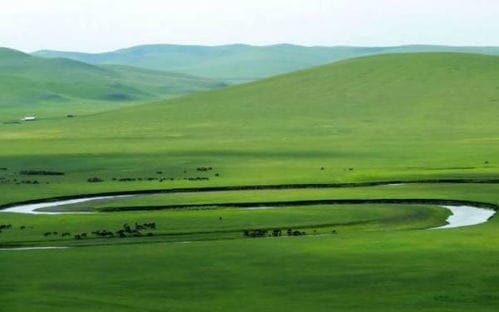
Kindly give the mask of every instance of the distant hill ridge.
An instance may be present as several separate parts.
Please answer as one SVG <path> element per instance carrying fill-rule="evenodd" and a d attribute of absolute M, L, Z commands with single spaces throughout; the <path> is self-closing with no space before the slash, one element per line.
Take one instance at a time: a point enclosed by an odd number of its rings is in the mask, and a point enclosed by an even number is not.
<path fill-rule="evenodd" d="M 347 46 L 325 47 L 321 46 L 309 47 L 287 44 L 281 44 L 266 46 L 255 46 L 239 44 L 216 46 L 186 45 L 156 44 L 158 45 L 144 45 L 103 53 L 84 53 L 44 50 L 33 53 L 34 55 L 46 57 L 63 57 L 94 64 L 120 64 L 152 69 L 179 72 L 192 75 L 222 80 L 234 83 L 250 81 L 320 65 L 340 60 L 371 55 L 394 53 L 442 52 L 457 52 L 499 55 L 499 47 L 460 47 L 446 46 L 414 45 L 387 47 L 353 47 Z"/>
<path fill-rule="evenodd" d="M 420 53 L 416 54 L 395 54 L 371 56 L 347 60 L 246 84 L 213 91 L 194 94 L 164 102 L 152 103 L 126 108 L 111 114 L 103 114 L 98 117 L 104 120 L 119 120 L 136 131 L 144 121 L 159 126 L 152 134 L 168 133 L 165 128 L 174 128 L 181 137 L 217 140 L 222 137 L 249 140 L 263 139 L 278 142 L 300 138 L 302 143 L 312 140 L 325 139 L 324 144 L 334 151 L 334 143 L 349 144 L 354 141 L 369 142 L 368 138 L 376 138 L 379 143 L 394 137 L 402 144 L 415 144 L 422 138 L 438 138 L 443 142 L 454 140 L 459 144 L 459 136 L 485 138 L 493 137 L 497 129 L 496 117 L 499 110 L 499 86 L 496 78 L 499 74 L 499 56 L 456 53 Z M 403 141 L 409 138 L 417 141 Z"/>
<path fill-rule="evenodd" d="M 91 102 L 102 107 L 101 103 L 119 103 L 160 99 L 225 86 L 223 82 L 182 74 L 151 70 L 122 65 L 102 65 L 90 64 L 66 58 L 42 58 L 6 48 L 0 48 L 0 108 L 4 109 L 9 108 L 13 111 L 22 107 L 27 108 L 26 113 L 33 114 L 41 110 L 30 108 L 54 107 L 54 105 L 77 103 L 80 107 Z M 75 107 L 67 105 L 67 111 Z M 1 115 L 5 116 L 7 112 L 3 110 Z"/>

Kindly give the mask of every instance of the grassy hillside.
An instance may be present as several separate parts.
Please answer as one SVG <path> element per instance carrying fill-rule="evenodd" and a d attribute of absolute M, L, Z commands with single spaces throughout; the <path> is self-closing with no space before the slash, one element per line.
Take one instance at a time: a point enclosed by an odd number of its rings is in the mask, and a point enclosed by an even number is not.
<path fill-rule="evenodd" d="M 2 119 L 8 116 L 20 116 L 27 114 L 45 115 L 50 110 L 71 113 L 94 111 L 99 109 L 119 106 L 129 102 L 134 102 L 171 97 L 192 92 L 218 87 L 223 85 L 215 81 L 179 74 L 148 70 L 126 66 L 97 66 L 62 58 L 46 59 L 32 56 L 13 50 L 0 48 L 0 109 L 2 109 Z"/>
<path fill-rule="evenodd" d="M 94 210 L 93 214 L 47 216 L 0 213 L 0 224 L 12 224 L 0 234 L 0 245 L 73 246 L 63 250 L 0 251 L 0 300 L 7 311 L 54 311 L 64 306 L 67 311 L 379 311 L 496 311 L 499 305 L 497 260 L 499 247 L 497 217 L 479 226 L 446 230 L 424 230 L 444 223 L 449 212 L 440 207 L 416 204 L 323 205 L 272 209 L 245 209 L 214 207 L 215 203 L 260 202 L 325 199 L 427 199 L 476 201 L 499 207 L 499 141 L 496 117 L 499 113 L 499 57 L 467 54 L 428 53 L 373 56 L 343 61 L 253 83 L 71 119 L 55 118 L 20 124 L 0 124 L 0 204 L 57 196 L 115 191 L 191 187 L 190 191 L 73 205 L 65 209 Z M 203 192 L 197 187 L 277 184 L 376 181 L 393 179 L 420 183 L 391 182 L 371 187 L 288 188 Z M 99 239 L 92 231 L 124 229 L 123 225 L 155 221 L 158 227 L 143 235 Z M 246 228 L 306 230 L 305 236 L 246 238 L 241 233 Z M 141 211 L 147 207 L 203 203 L 204 209 Z M 85 239 L 61 236 L 64 232 L 89 234 Z M 454 179 L 450 182 L 422 180 Z M 132 206 L 139 211 L 125 211 Z"/>
<path fill-rule="evenodd" d="M 35 55 L 47 57 L 64 57 L 95 64 L 124 64 L 147 68 L 179 72 L 205 77 L 209 77 L 229 81 L 234 83 L 254 80 L 345 59 L 369 55 L 393 53 L 440 52 L 459 52 L 478 53 L 499 55 L 499 48 L 491 47 L 464 47 L 430 46 L 419 45 L 394 47 L 308 47 L 285 44 L 268 46 L 232 45 L 211 47 L 207 46 L 155 45 L 138 46 L 106 53 L 93 54 L 44 50 L 35 53 Z"/>
<path fill-rule="evenodd" d="M 499 88 L 495 79 L 499 72 L 499 57 L 459 54 L 397 54 L 354 59 L 254 83 L 184 97 L 71 120 L 65 118 L 20 125 L 1 125 L 0 139 L 6 148 L 2 150 L 0 167 L 11 168 L 10 174 L 28 167 L 65 171 L 68 175 L 45 187 L 49 193 L 63 193 L 75 188 L 70 183 L 75 183 L 80 191 L 145 188 L 173 185 L 210 185 L 350 181 L 396 178 L 490 176 L 495 174 L 499 162 L 496 146 L 498 126 L 494 119 L 499 111 Z M 146 178 L 156 176 L 156 171 L 164 172 L 161 176 L 175 178 L 159 184 Z M 86 183 L 87 177 L 102 177 L 106 182 L 96 184 Z M 143 179 L 125 183 L 111 180 L 130 177 Z M 195 171 L 200 166 L 214 167 L 209 173 Z M 183 180 L 204 176 L 210 180 Z M 10 192 L 7 196 L 14 200 L 17 192 Z"/>

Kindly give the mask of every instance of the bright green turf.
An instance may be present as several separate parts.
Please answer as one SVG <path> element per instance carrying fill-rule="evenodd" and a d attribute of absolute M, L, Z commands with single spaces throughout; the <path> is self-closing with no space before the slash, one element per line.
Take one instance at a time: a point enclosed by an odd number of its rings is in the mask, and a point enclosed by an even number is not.
<path fill-rule="evenodd" d="M 110 109 L 154 99 L 168 98 L 193 92 L 223 86 L 221 82 L 180 74 L 142 69 L 126 66 L 96 66 L 66 59 L 45 59 L 28 55 L 14 50 L 0 48 L 0 122 L 18 120 L 22 117 L 35 115 L 41 117 L 65 116 L 69 114 L 83 114 Z"/>
<path fill-rule="evenodd" d="M 49 119 L 30 124 L 0 125 L 0 168 L 9 168 L 0 172 L 0 203 L 63 195 L 171 187 L 287 183 L 305 183 L 434 178 L 498 178 L 497 122 L 499 94 L 499 57 L 461 54 L 402 54 L 354 59 L 250 84 L 73 119 Z M 34 230 L 67 226 L 87 231 L 96 224 L 111 226 L 133 218 L 161 217 L 163 229 L 204 228 L 209 234 L 191 233 L 193 239 L 216 239 L 208 242 L 146 244 L 147 238 L 136 239 L 138 244 L 24 252 L 0 251 L 0 303 L 8 311 L 219 311 L 496 311 L 499 305 L 497 217 L 486 224 L 470 228 L 440 231 L 414 230 L 443 223 L 447 211 L 432 206 L 367 206 L 357 207 L 304 207 L 257 211 L 223 210 L 138 212 L 56 217 L 0 215 L 0 220 L 33 224 Z M 396 197 L 446 198 L 499 203 L 498 185 L 481 184 L 417 185 L 329 190 L 309 190 L 192 194 L 160 196 L 162 202 L 204 202 L 263 199 Z M 259 224 L 273 226 L 289 225 L 297 219 L 298 227 L 332 220 L 357 221 L 372 213 L 381 220 L 367 226 L 339 228 L 338 235 L 233 240 L 235 233 L 215 233 L 221 212 L 229 221 L 226 229 L 239 231 L 243 226 Z M 20 169 L 59 170 L 67 174 L 60 177 L 20 176 Z M 28 231 L 8 239 L 39 244 L 39 233 Z M 399 212 L 409 217 L 402 222 L 386 222 Z M 14 184 L 13 180 L 38 180 L 38 185 Z M 174 181 L 143 181 L 151 177 L 172 177 Z M 114 182 L 112 178 L 142 178 L 134 182 Z M 205 173 L 196 171 L 198 166 L 210 166 L 215 169 Z M 87 183 L 88 177 L 101 177 L 104 183 Z M 208 181 L 188 181 L 187 177 L 210 177 Z M 149 199 L 135 199 L 141 204 L 150 204 Z M 150 240 L 164 241 L 158 234 Z M 331 231 L 331 225 L 319 229 Z"/>
<path fill-rule="evenodd" d="M 481 231 L 471 229 L 462 231 L 440 232 L 397 232 L 347 236 L 309 237 L 295 239 L 230 241 L 202 243 L 180 244 L 85 248 L 59 251 L 42 251 L 2 254 L 2 282 L 2 304 L 10 311 L 52 311 L 57 308 L 71 311 L 296 311 L 496 311 L 498 302 L 496 260 L 498 255 L 496 236 L 488 237 Z"/>
<path fill-rule="evenodd" d="M 339 232 L 335 235 L 288 238 L 245 239 L 175 244 L 170 243 L 78 248 L 65 250 L 0 252 L 0 272 L 3 278 L 0 282 L 2 305 L 10 311 L 23 311 L 27 310 L 48 311 L 64 307 L 64 311 L 130 311 L 138 309 L 145 311 L 256 311 L 301 311 L 305 310 L 336 311 L 494 311 L 498 305 L 496 259 L 499 242 L 495 235 L 497 219 L 489 224 L 466 229 L 438 231 L 415 231 Z M 50 225 L 49 217 L 38 217 L 40 226 Z M 490 194 L 489 201 L 499 200 L 498 196 Z M 185 215 L 199 212 L 168 212 Z"/>

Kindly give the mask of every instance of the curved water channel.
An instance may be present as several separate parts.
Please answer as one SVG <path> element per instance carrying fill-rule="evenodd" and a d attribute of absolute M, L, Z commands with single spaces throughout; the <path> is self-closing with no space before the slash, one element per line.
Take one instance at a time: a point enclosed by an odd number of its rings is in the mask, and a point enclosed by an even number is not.
<path fill-rule="evenodd" d="M 451 215 L 447 219 L 447 224 L 446 225 L 434 228 L 435 229 L 445 229 L 469 226 L 475 225 L 487 222 L 491 217 L 495 215 L 496 210 L 478 207 L 471 205 L 438 205 L 451 211 Z M 56 207 L 66 205 L 101 200 L 121 198 L 135 196 L 133 195 L 117 195 L 115 196 L 92 196 L 84 198 L 70 199 L 48 202 L 24 204 L 17 205 L 0 210 L 0 212 L 8 213 L 41 214 L 80 214 L 83 212 L 70 212 L 40 211 L 40 209 Z M 385 200 L 389 203 L 394 203 L 389 200 Z M 258 209 L 263 207 L 254 207 Z M 269 209 L 274 207 L 265 207 Z M 381 202 L 384 200 L 378 200 Z"/>
<path fill-rule="evenodd" d="M 96 196 L 83 198 L 71 199 L 56 201 L 36 203 L 16 205 L 11 207 L 0 210 L 0 212 L 22 213 L 25 214 L 51 214 L 55 215 L 60 214 L 76 214 L 87 213 L 85 212 L 67 212 L 45 211 L 40 211 L 40 209 L 58 207 L 60 206 L 74 204 L 87 202 L 101 200 L 123 198 L 127 197 L 131 197 L 131 195 L 120 195 L 118 196 Z"/>
<path fill-rule="evenodd" d="M 483 208 L 470 205 L 437 205 L 446 209 L 450 210 L 451 214 L 446 220 L 447 224 L 443 226 L 432 228 L 432 230 L 455 228 L 475 225 L 487 222 L 491 218 L 495 215 L 496 211 L 492 209 Z M 131 195 L 99 196 L 91 196 L 83 198 L 68 199 L 46 202 L 23 204 L 15 205 L 4 209 L 0 209 L 0 213 L 19 213 L 28 214 L 47 215 L 70 214 L 79 214 L 87 212 L 67 212 L 45 211 L 40 211 L 40 209 L 49 208 L 53 208 L 65 205 L 81 203 L 93 201 L 121 198 L 135 196 Z M 0 248 L 0 251 L 18 251 L 35 250 L 58 249 L 64 249 L 69 247 L 19 247 L 15 248 Z M 246 209 L 273 209 L 278 207 L 270 205 L 266 207 L 259 206 L 251 207 L 246 207 Z M 386 203 L 393 203 L 393 200 L 386 200 Z M 378 200 L 379 203 L 384 200 Z"/>

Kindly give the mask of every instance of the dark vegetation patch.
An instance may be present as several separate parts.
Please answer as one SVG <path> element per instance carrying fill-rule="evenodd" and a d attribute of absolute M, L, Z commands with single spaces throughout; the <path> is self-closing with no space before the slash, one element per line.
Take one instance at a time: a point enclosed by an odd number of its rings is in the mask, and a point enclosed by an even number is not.
<path fill-rule="evenodd" d="M 191 177 L 187 178 L 184 178 L 184 180 L 193 181 L 198 181 L 209 180 L 209 178 L 207 177 Z"/>
<path fill-rule="evenodd" d="M 67 99 L 58 94 L 51 93 L 47 93 L 39 96 L 39 99 L 42 100 L 59 101 L 59 102 L 64 101 Z"/>
<path fill-rule="evenodd" d="M 34 175 L 53 176 L 62 176 L 66 174 L 63 172 L 54 171 L 42 170 L 23 170 L 19 172 L 22 175 Z"/>
<path fill-rule="evenodd" d="M 103 98 L 104 100 L 115 101 L 128 101 L 133 100 L 133 97 L 127 94 L 121 93 L 109 93 L 111 94 L 106 94 Z"/>

